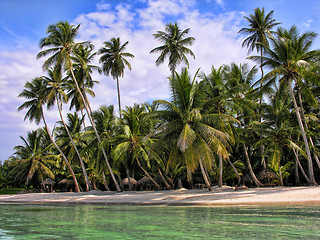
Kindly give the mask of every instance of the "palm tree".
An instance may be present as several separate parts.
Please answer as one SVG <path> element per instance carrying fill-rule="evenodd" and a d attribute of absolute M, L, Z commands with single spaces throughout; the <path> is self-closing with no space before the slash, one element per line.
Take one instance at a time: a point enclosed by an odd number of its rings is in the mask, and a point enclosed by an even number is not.
<path fill-rule="evenodd" d="M 269 46 L 269 42 L 268 39 L 274 38 L 275 32 L 271 30 L 281 23 L 275 21 L 272 17 L 273 15 L 273 11 L 271 11 L 265 16 L 265 9 L 255 8 L 253 16 L 251 13 L 249 17 L 244 17 L 249 23 L 249 28 L 242 28 L 238 33 L 243 33 L 249 36 L 242 42 L 242 47 L 246 46 L 248 48 L 248 52 L 251 52 L 255 50 L 259 53 L 260 51 L 261 61 L 260 59 L 261 80 L 264 76 L 263 67 L 263 61 L 262 59 L 264 48 Z M 263 167 L 266 169 L 266 163 L 264 157 L 262 157 Z M 263 97 L 262 92 L 261 93 L 259 101 L 260 105 L 261 105 Z M 260 151 L 262 156 L 264 151 L 263 147 L 262 145 Z M 260 82 L 260 88 L 262 88 L 262 79 Z M 261 116 L 260 117 L 260 123 L 261 121 Z M 259 114 L 261 115 L 261 110 Z M 259 137 L 262 138 L 262 136 Z"/>
<path fill-rule="evenodd" d="M 44 103 L 46 95 L 45 88 L 46 90 L 46 82 L 41 78 L 36 78 L 29 82 L 26 83 L 23 91 L 17 97 L 23 97 L 29 100 L 19 106 L 18 111 L 22 110 L 27 108 L 28 110 L 25 116 L 24 120 L 28 119 L 31 121 L 35 121 L 38 125 L 42 119 L 45 125 L 46 130 L 52 142 L 64 160 L 68 167 L 68 168 L 72 175 L 75 185 L 75 191 L 80 192 L 77 180 L 70 164 L 66 157 L 53 138 L 50 132 L 45 119 L 42 106 Z"/>
<path fill-rule="evenodd" d="M 80 88 L 77 80 L 74 73 L 73 68 L 72 57 L 78 58 L 81 62 L 81 56 L 77 54 L 76 49 L 82 46 L 90 46 L 91 44 L 87 42 L 77 43 L 74 41 L 77 35 L 78 31 L 80 25 L 75 26 L 71 25 L 67 22 L 60 22 L 55 25 L 50 25 L 47 30 L 48 36 L 40 41 L 41 48 L 46 47 L 49 48 L 38 53 L 37 57 L 39 58 L 52 54 L 44 63 L 43 68 L 45 69 L 54 64 L 56 68 L 63 67 L 71 75 L 77 90 L 81 98 L 83 104 L 85 108 L 89 119 L 99 143 L 101 143 L 100 137 L 97 131 L 89 109 L 88 103 L 84 97 Z M 112 178 L 115 184 L 117 191 L 121 191 L 117 181 L 113 173 L 106 154 L 104 149 L 102 147 L 101 150 L 104 157 L 108 168 Z"/>
<path fill-rule="evenodd" d="M 22 145 L 15 146 L 14 160 L 9 164 L 14 167 L 12 171 L 17 173 L 15 179 L 24 179 L 26 187 L 30 182 L 36 175 L 39 183 L 41 183 L 44 179 L 44 177 L 48 177 L 54 180 L 55 176 L 51 170 L 55 163 L 54 158 L 55 156 L 51 154 L 48 150 L 49 147 L 44 140 L 44 129 L 39 129 L 28 133 L 26 138 L 20 136 L 24 144 Z"/>
<path fill-rule="evenodd" d="M 72 57 L 73 62 L 74 74 L 77 80 L 80 89 L 82 94 L 87 102 L 90 113 L 92 116 L 92 110 L 90 106 L 88 95 L 95 98 L 95 93 L 92 91 L 93 85 L 100 82 L 92 79 L 91 75 L 94 69 L 100 73 L 103 71 L 97 66 L 90 64 L 97 53 L 93 51 L 93 46 L 80 46 L 74 50 L 76 57 Z M 76 111 L 81 111 L 82 116 L 84 116 L 83 110 L 85 109 L 84 104 L 82 101 L 81 97 L 77 90 L 71 75 L 68 82 L 68 86 L 69 86 L 67 95 L 70 100 L 70 111 L 74 107 Z M 84 127 L 86 127 L 85 122 L 83 120 Z"/>
<path fill-rule="evenodd" d="M 176 102 L 169 102 L 165 100 L 159 100 L 155 101 L 161 110 L 154 111 L 154 115 L 166 122 L 156 130 L 161 136 L 160 141 L 173 141 L 173 147 L 171 150 L 169 158 L 169 164 L 174 164 L 178 159 L 185 164 L 192 173 L 199 165 L 205 182 L 209 190 L 211 190 L 211 185 L 205 169 L 211 169 L 214 163 L 215 154 L 221 155 L 222 158 L 226 159 L 229 157 L 228 148 L 229 135 L 213 127 L 216 124 L 222 119 L 235 121 L 234 118 L 221 114 L 214 114 L 202 112 L 200 99 L 198 93 L 198 86 L 195 81 L 195 77 L 191 79 L 185 67 L 180 74 L 176 73 L 175 77 L 171 79 L 171 88 L 176 96 Z"/>
<path fill-rule="evenodd" d="M 310 64 L 314 63 L 320 58 L 320 51 L 316 50 L 310 50 L 313 40 L 317 35 L 313 32 L 308 32 L 301 35 L 300 36 L 295 26 L 293 26 L 288 30 L 279 28 L 277 32 L 277 39 L 272 39 L 272 48 L 268 47 L 265 50 L 265 57 L 255 56 L 250 57 L 250 58 L 259 62 L 262 57 L 263 61 L 263 65 L 271 68 L 272 69 L 263 79 L 263 81 L 269 80 L 270 81 L 275 81 L 278 76 L 280 85 L 279 87 L 280 91 L 288 89 L 293 103 L 299 126 L 302 135 L 308 158 L 308 170 L 309 178 L 314 185 L 317 185 L 314 176 L 312 160 L 310 149 L 304 126 L 303 125 L 300 113 L 292 86 L 293 82 L 299 85 L 299 79 L 301 79 L 303 73 L 310 72 L 309 69 Z"/>
<path fill-rule="evenodd" d="M 131 70 L 131 66 L 129 62 L 125 59 L 127 57 L 134 58 L 134 55 L 130 53 L 124 52 L 123 52 L 128 44 L 127 40 L 122 46 L 120 43 L 120 38 L 113 38 L 109 41 L 104 42 L 104 47 L 99 50 L 99 54 L 103 54 L 100 58 L 99 62 L 103 64 L 102 67 L 103 72 L 107 75 L 111 75 L 117 82 L 118 101 L 120 118 L 121 118 L 121 109 L 120 94 L 119 77 L 123 77 L 124 75 L 124 70 L 126 66 Z"/>
<path fill-rule="evenodd" d="M 49 77 L 44 76 L 43 78 L 47 83 L 47 90 L 48 94 L 46 100 L 48 108 L 49 108 L 54 105 L 55 100 L 56 101 L 61 121 L 64 127 L 70 141 L 71 142 L 74 149 L 80 162 L 85 179 L 86 185 L 86 191 L 88 191 L 92 190 L 92 186 L 91 185 L 85 168 L 84 163 L 70 133 L 68 128 L 64 120 L 62 113 L 62 104 L 66 102 L 67 102 L 68 99 L 66 93 L 64 92 L 66 88 L 66 82 L 62 77 L 61 70 L 55 71 L 51 69 L 48 69 L 48 73 Z"/>
<path fill-rule="evenodd" d="M 278 171 L 281 184 L 283 186 L 281 161 L 282 162 L 286 161 L 285 152 L 286 149 L 290 149 L 294 151 L 299 151 L 304 153 L 300 147 L 290 139 L 292 135 L 295 130 L 294 127 L 291 127 L 291 115 L 290 111 L 291 103 L 290 104 L 288 93 L 281 92 L 281 96 L 279 91 L 275 96 L 273 96 L 269 104 L 265 104 L 263 114 L 264 112 L 263 119 L 264 119 L 262 123 L 252 123 L 250 127 L 258 127 L 258 131 L 262 132 L 264 137 L 259 141 L 255 144 L 258 145 L 263 144 L 266 148 L 265 154 L 269 154 L 269 163 L 272 169 Z"/>
<path fill-rule="evenodd" d="M 260 53 L 262 58 L 264 47 L 268 47 L 269 45 L 268 39 L 272 39 L 275 32 L 271 30 L 281 23 L 277 22 L 272 17 L 274 11 L 270 11 L 266 16 L 265 14 L 265 9 L 255 8 L 253 16 L 251 13 L 249 17 L 244 17 L 249 23 L 249 28 L 242 28 L 238 33 L 243 33 L 249 36 L 242 42 L 242 47 L 247 47 L 249 52 L 256 50 Z M 263 62 L 261 57 L 260 67 L 261 71 L 262 79 L 264 75 L 263 70 Z"/>
<path fill-rule="evenodd" d="M 111 147 L 115 145 L 115 138 L 118 130 L 115 123 L 117 119 L 114 114 L 114 105 L 107 106 L 103 106 L 96 111 L 94 111 L 92 115 L 95 122 L 96 129 L 99 134 L 101 141 L 101 143 L 98 142 L 93 129 L 91 126 L 87 127 L 83 133 L 82 137 L 86 140 L 87 144 L 83 150 L 84 153 L 89 156 L 89 167 L 95 171 L 98 174 L 102 175 L 103 182 L 107 190 L 109 189 L 106 179 L 105 173 L 110 174 L 103 163 L 104 161 L 101 149 L 96 146 L 101 145 L 105 150 L 106 148 L 106 153 L 110 156 Z M 117 170 L 113 164 L 113 170 L 116 174 Z"/>
<path fill-rule="evenodd" d="M 194 53 L 186 46 L 191 46 L 195 38 L 193 37 L 185 37 L 189 32 L 190 29 L 188 28 L 182 31 L 176 23 L 174 24 L 170 23 L 165 26 L 165 32 L 161 31 L 157 31 L 157 33 L 153 34 L 154 38 L 160 41 L 160 42 L 164 44 L 151 50 L 150 53 L 160 52 L 160 56 L 157 58 L 156 63 L 157 66 L 163 63 L 168 56 L 169 60 L 168 66 L 173 77 L 177 66 L 182 62 L 184 62 L 188 68 L 189 64 L 186 54 L 190 54 L 194 59 L 195 57 Z"/>

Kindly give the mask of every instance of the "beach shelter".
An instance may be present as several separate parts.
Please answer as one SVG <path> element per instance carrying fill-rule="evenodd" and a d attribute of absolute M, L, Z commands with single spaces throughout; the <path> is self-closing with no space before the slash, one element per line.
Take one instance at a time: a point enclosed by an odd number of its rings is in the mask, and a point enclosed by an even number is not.
<path fill-rule="evenodd" d="M 53 190 L 53 186 L 55 185 L 55 181 L 53 181 L 53 180 L 49 178 L 47 179 L 42 182 L 41 183 L 41 191 L 42 193 L 44 189 L 44 191 L 49 191 L 49 189 L 52 194 Z"/>
<path fill-rule="evenodd" d="M 260 181 L 265 181 L 263 182 L 268 181 L 264 184 L 268 184 L 270 186 L 274 185 L 273 181 L 274 179 L 278 179 L 279 178 L 277 174 L 274 172 L 268 169 L 265 169 L 263 170 L 259 173 L 257 177 Z M 271 179 L 271 183 L 270 181 Z"/>
<path fill-rule="evenodd" d="M 130 181 L 131 186 L 132 184 L 133 189 L 135 189 L 137 185 L 138 182 L 133 178 L 131 176 L 130 178 L 126 178 L 122 180 L 123 185 L 125 186 L 129 186 L 129 179 Z"/>

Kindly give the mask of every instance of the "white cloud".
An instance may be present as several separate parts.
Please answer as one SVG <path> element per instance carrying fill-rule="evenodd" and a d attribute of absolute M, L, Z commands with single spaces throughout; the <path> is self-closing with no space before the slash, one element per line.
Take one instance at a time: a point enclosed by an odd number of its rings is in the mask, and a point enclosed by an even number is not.
<path fill-rule="evenodd" d="M 313 21 L 314 20 L 311 19 L 307 20 L 307 22 L 303 22 L 302 25 L 307 28 L 309 28 L 311 24 Z"/>
<path fill-rule="evenodd" d="M 216 2 L 219 6 L 223 8 L 224 7 L 224 3 L 223 0 L 216 0 Z"/>

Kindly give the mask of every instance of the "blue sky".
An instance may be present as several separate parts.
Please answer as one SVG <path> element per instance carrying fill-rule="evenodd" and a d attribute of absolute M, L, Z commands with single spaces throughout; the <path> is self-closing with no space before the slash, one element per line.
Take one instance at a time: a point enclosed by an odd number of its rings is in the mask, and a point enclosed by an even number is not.
<path fill-rule="evenodd" d="M 236 33 L 242 28 L 247 26 L 243 16 L 247 16 L 257 7 L 265 7 L 266 13 L 274 9 L 274 18 L 286 28 L 296 24 L 300 32 L 313 31 L 320 33 L 320 1 L 286 0 L 269 1 L 255 0 L 135 0 L 120 1 L 112 0 L 107 1 L 87 0 L 0 0 L 0 161 L 7 159 L 13 152 L 13 147 L 21 143 L 19 136 L 26 136 L 26 132 L 37 128 L 36 124 L 23 121 L 25 111 L 17 112 L 17 107 L 23 103 L 23 99 L 18 99 L 17 95 L 21 92 L 26 81 L 45 74 L 41 68 L 42 60 L 36 60 L 36 55 L 39 51 L 38 45 L 41 38 L 46 36 L 47 25 L 66 20 L 74 24 L 81 24 L 79 40 L 90 40 L 99 50 L 103 42 L 113 37 L 119 37 L 123 42 L 129 40 L 127 51 L 134 54 L 135 58 L 131 60 L 132 71 L 126 71 L 125 76 L 121 81 L 122 104 L 125 106 L 152 100 L 168 98 L 169 94 L 167 77 L 170 74 L 166 64 L 156 67 L 154 63 L 157 56 L 148 52 L 159 44 L 151 36 L 158 30 L 163 30 L 166 23 L 177 21 L 182 28 L 190 28 L 190 34 L 197 39 L 191 48 L 196 56 L 196 60 L 190 59 L 190 71 L 193 75 L 199 67 L 203 72 L 208 73 L 212 65 L 217 66 L 233 62 L 240 63 L 248 62 L 246 49 L 241 49 L 241 44 L 244 37 Z M 103 75 L 94 74 L 94 78 L 101 83 L 94 88 L 96 96 L 91 102 L 95 110 L 102 105 L 117 104 L 116 85 L 112 79 Z M 59 120 L 57 112 L 53 110 L 45 113 L 52 127 Z M 314 48 L 320 48 L 319 36 L 314 43 Z M 98 58 L 94 62 L 98 65 Z"/>

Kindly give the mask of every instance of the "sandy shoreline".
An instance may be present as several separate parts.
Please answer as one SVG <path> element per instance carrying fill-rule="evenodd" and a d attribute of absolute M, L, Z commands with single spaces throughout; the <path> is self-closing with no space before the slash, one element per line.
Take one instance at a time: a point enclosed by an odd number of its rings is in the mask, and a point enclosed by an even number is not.
<path fill-rule="evenodd" d="M 216 188 L 211 192 L 204 190 L 190 190 L 184 189 L 160 191 L 150 191 L 120 192 L 122 193 L 96 191 L 84 193 L 35 193 L 12 195 L 0 195 L 0 204 L 18 203 L 45 204 L 64 204 L 68 203 L 85 204 L 120 204 L 143 205 L 159 205 L 194 206 L 199 205 L 203 206 L 226 205 L 320 205 L 320 187 L 285 187 L 263 188 L 252 188 L 245 190 L 234 191 L 234 188 L 228 187 Z"/>

